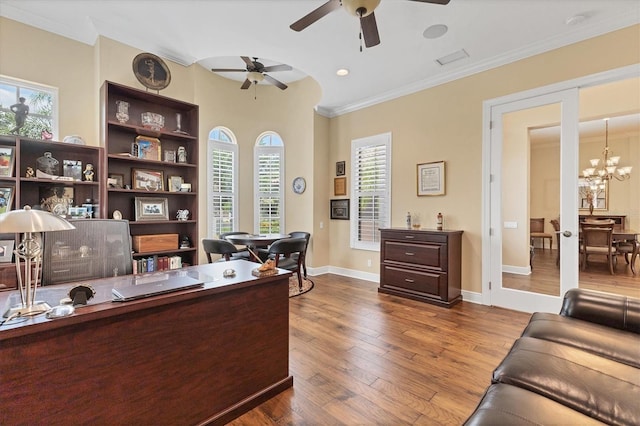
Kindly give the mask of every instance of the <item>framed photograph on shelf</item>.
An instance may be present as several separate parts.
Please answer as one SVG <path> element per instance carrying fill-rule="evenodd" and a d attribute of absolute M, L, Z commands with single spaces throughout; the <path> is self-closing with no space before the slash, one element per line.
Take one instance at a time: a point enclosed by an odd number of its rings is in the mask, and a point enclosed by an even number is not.
<path fill-rule="evenodd" d="M 159 139 L 145 136 L 138 136 L 135 140 L 138 147 L 138 158 L 151 160 L 161 161 L 161 143 Z"/>
<path fill-rule="evenodd" d="M 330 219 L 347 220 L 349 219 L 349 207 L 350 199 L 337 199 L 335 200 L 330 200 Z"/>
<path fill-rule="evenodd" d="M 417 165 L 417 196 L 424 196 L 445 195 L 445 161 L 439 161 L 437 162 L 425 163 Z"/>
<path fill-rule="evenodd" d="M 0 146 L 0 177 L 13 177 L 13 172 L 15 160 L 15 148 L 11 146 Z"/>
<path fill-rule="evenodd" d="M 110 187 L 121 189 L 124 188 L 124 174 L 114 173 L 109 173 L 108 180 L 109 178 L 108 183 Z"/>
<path fill-rule="evenodd" d="M 336 176 L 344 176 L 345 174 L 345 161 L 338 161 L 340 162 L 336 162 Z"/>
<path fill-rule="evenodd" d="M 0 240 L 0 263 L 10 263 L 12 259 L 13 254 L 13 250 L 15 242 L 14 240 Z"/>
<path fill-rule="evenodd" d="M 135 190 L 160 191 L 164 191 L 164 176 L 163 171 L 157 170 L 136 169 L 132 169 L 132 188 Z"/>
<path fill-rule="evenodd" d="M 337 178 L 334 178 L 334 195 L 337 196 L 342 196 L 347 195 L 346 184 L 346 177 L 341 177 Z"/>
<path fill-rule="evenodd" d="M 81 181 L 83 173 L 82 165 L 82 161 L 76 160 L 63 160 L 63 176 L 72 178 L 75 181 Z"/>
<path fill-rule="evenodd" d="M 64 216 L 68 215 L 69 211 L 69 207 L 73 206 L 74 202 L 74 187 L 58 185 L 39 186 L 39 195 L 41 208 L 57 215 Z"/>
<path fill-rule="evenodd" d="M 184 181 L 182 176 L 169 176 L 168 179 L 168 191 L 171 192 L 179 192 L 181 191 L 181 187 L 184 182 Z"/>
<path fill-rule="evenodd" d="M 135 199 L 135 221 L 169 220 L 168 209 L 168 198 L 159 198 L 137 197 Z"/>
<path fill-rule="evenodd" d="M 11 185 L 0 186 L 0 213 L 4 213 L 10 211 L 11 211 L 14 195 L 14 191 L 15 187 Z"/>

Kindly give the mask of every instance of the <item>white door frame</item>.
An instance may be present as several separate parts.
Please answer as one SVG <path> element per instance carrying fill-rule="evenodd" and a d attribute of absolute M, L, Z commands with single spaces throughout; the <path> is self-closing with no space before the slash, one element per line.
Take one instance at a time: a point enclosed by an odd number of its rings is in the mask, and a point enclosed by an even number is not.
<path fill-rule="evenodd" d="M 500 176 L 492 176 L 491 167 L 491 119 L 492 109 L 502 105 L 540 96 L 557 93 L 571 89 L 578 90 L 582 88 L 603 84 L 624 79 L 638 77 L 640 73 L 640 64 L 632 65 L 550 85 L 489 100 L 483 102 L 483 139 L 482 202 L 482 303 L 486 305 L 492 305 L 490 287 L 492 260 L 491 252 L 492 248 L 491 189 L 491 178 L 499 180 Z M 563 221 L 563 230 L 569 230 L 573 234 L 577 234 L 577 216 L 574 223 L 570 218 Z M 575 271 L 577 275 L 577 239 L 576 243 L 576 250 L 568 257 L 562 257 L 563 263 L 576 262 Z M 561 196 L 571 190 L 574 194 L 576 186 L 572 188 L 568 186 L 570 178 L 561 184 Z M 517 306 L 512 308 L 528 311 L 534 311 L 537 307 Z M 570 166 L 577 170 L 577 150 L 575 150 L 574 164 Z M 578 120 L 576 115 L 575 122 L 571 126 L 577 133 Z M 563 295 L 562 289 L 566 288 L 570 283 L 563 283 L 561 278 L 561 296 Z M 550 301 L 546 299 L 545 304 L 550 302 L 553 306 L 561 297 Z M 552 310 L 556 307 L 552 306 L 544 310 Z M 566 225 L 570 226 L 576 229 L 567 229 Z M 561 156 L 567 154 L 561 151 Z M 570 135 L 562 134 L 566 138 Z M 577 174 L 573 177 L 577 181 Z M 575 199 L 577 204 L 577 197 L 570 197 Z M 568 118 L 563 116 L 563 121 Z M 577 287 L 577 278 L 575 283 Z"/>

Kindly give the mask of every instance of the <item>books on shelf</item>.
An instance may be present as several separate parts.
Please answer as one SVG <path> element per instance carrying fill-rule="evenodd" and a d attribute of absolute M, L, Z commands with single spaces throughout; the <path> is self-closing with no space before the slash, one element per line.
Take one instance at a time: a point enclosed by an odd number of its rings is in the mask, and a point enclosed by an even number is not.
<path fill-rule="evenodd" d="M 134 274 L 143 274 L 143 273 L 160 271 L 178 269 L 182 268 L 182 258 L 179 256 L 159 256 L 155 255 L 146 258 L 134 259 L 133 262 L 133 270 Z"/>

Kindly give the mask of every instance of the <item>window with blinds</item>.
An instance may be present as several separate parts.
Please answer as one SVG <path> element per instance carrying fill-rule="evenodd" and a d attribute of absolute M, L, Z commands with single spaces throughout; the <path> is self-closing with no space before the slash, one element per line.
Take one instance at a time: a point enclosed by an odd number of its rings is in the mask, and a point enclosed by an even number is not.
<path fill-rule="evenodd" d="M 268 132 L 259 137 L 255 147 L 255 175 L 257 176 L 255 190 L 255 217 L 256 221 L 255 232 L 262 234 L 279 233 L 284 230 L 283 203 L 284 193 L 283 186 L 284 166 L 283 162 L 284 156 L 284 146 L 280 137 L 272 132 Z"/>
<path fill-rule="evenodd" d="M 208 174 L 209 194 L 208 215 L 210 222 L 210 237 L 214 237 L 222 233 L 237 230 L 237 191 L 238 147 L 232 134 L 228 129 L 216 128 L 209 133 L 209 155 Z"/>
<path fill-rule="evenodd" d="M 352 149 L 351 156 L 352 168 L 351 191 L 353 195 L 351 199 L 351 248 L 379 251 L 380 235 L 379 229 L 388 227 L 390 223 L 391 189 L 391 134 L 387 133 L 360 139 L 352 141 Z"/>

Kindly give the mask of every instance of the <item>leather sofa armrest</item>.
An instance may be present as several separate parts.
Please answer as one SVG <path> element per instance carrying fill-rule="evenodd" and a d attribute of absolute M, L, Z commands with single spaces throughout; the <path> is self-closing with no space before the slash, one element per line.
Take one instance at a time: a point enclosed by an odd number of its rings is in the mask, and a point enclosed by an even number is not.
<path fill-rule="evenodd" d="M 578 319 L 640 334 L 640 299 L 590 290 L 580 289 L 571 289 L 565 293 L 560 315 Z"/>

